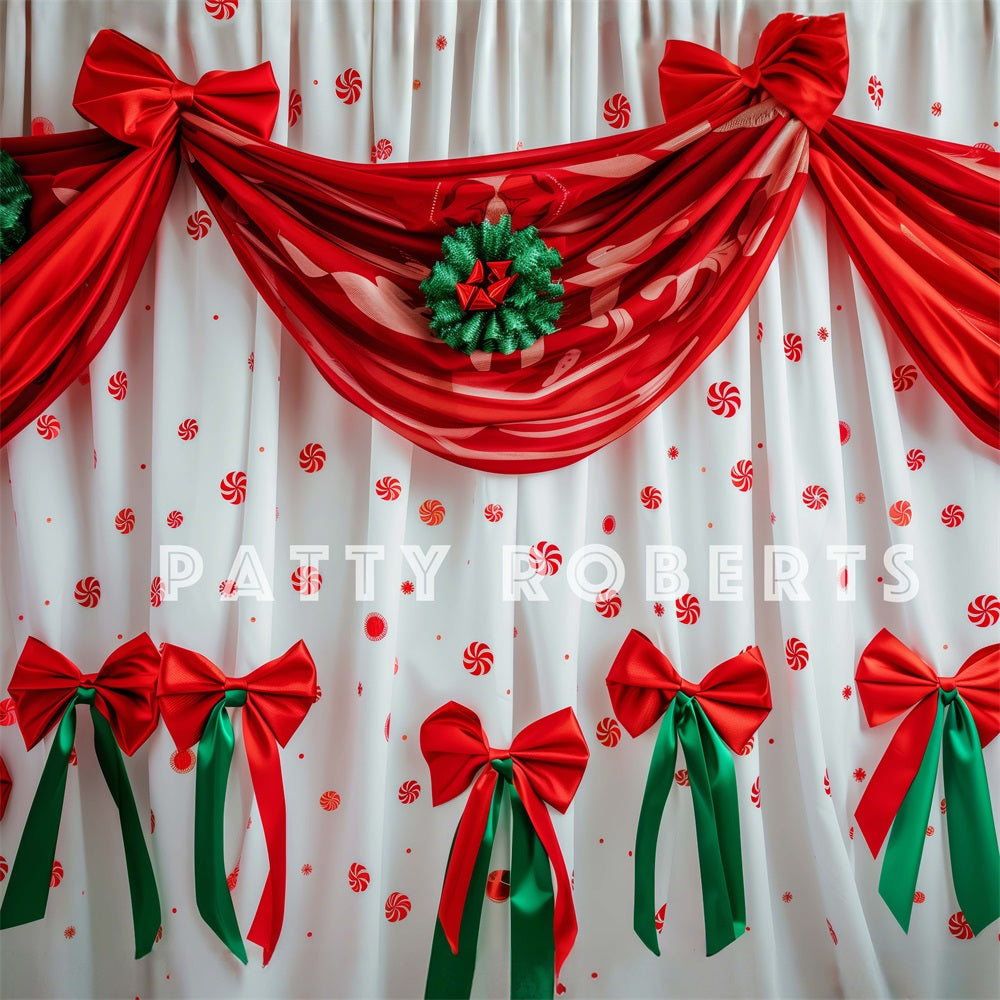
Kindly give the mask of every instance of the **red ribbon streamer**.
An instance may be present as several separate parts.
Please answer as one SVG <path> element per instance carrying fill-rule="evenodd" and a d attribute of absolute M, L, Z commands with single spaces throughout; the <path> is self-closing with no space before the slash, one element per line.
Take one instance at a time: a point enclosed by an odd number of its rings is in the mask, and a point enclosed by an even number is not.
<path fill-rule="evenodd" d="M 285 747 L 316 699 L 316 666 L 304 642 L 300 640 L 282 655 L 242 677 L 227 677 L 215 664 L 197 652 L 169 644 L 164 644 L 158 694 L 161 715 L 178 749 L 187 749 L 199 743 L 208 715 L 228 690 L 246 690 L 247 696 L 242 715 L 244 739 L 252 783 L 265 838 L 269 867 L 265 885 L 247 938 L 264 948 L 264 965 L 269 961 L 280 935 L 284 911 L 286 879 L 286 812 L 278 746 Z"/>
<path fill-rule="evenodd" d="M 3 819 L 13 784 L 11 776 L 5 763 L 2 757 L 0 757 L 0 820 Z"/>
<path fill-rule="evenodd" d="M 84 675 L 66 656 L 33 637 L 28 638 L 8 687 L 9 693 L 15 703 L 18 723 L 27 748 L 31 749 L 59 722 L 79 687 L 93 688 L 95 692 L 94 706 L 107 720 L 121 749 L 130 757 L 149 737 L 157 726 L 156 686 L 160 657 L 150 637 L 143 633 L 119 647 L 109 655 L 98 672 Z"/>
<path fill-rule="evenodd" d="M 555 871 L 556 893 L 553 924 L 557 975 L 575 940 L 577 924 L 569 877 L 561 849 L 545 803 L 564 813 L 571 803 L 583 776 L 590 753 L 573 710 L 568 707 L 525 726 L 506 750 L 491 747 L 476 712 L 451 700 L 427 717 L 421 728 L 420 747 L 430 769 L 433 805 L 439 805 L 461 794 L 472 783 L 472 789 L 460 820 L 442 890 L 438 916 L 451 949 L 457 953 L 461 919 L 478 850 L 482 839 L 498 774 L 489 764 L 495 759 L 511 759 L 514 786 Z"/>
<path fill-rule="evenodd" d="M 680 676 L 665 654 L 638 630 L 632 630 L 621 647 L 607 677 L 607 686 L 616 717 L 633 737 L 640 735 L 660 719 L 677 693 L 683 692 L 697 701 L 721 738 L 734 751 L 740 751 L 769 713 L 772 707 L 767 673 L 759 647 L 751 647 L 714 667 L 700 683 L 693 683 Z"/>
<path fill-rule="evenodd" d="M 877 856 L 922 761 L 937 712 L 937 691 L 957 689 L 970 711 L 982 746 L 988 745 L 1000 732 L 1000 643 L 985 647 L 970 656 L 953 677 L 939 677 L 931 667 L 888 630 L 883 628 L 872 640 L 861 655 L 855 677 L 858 695 L 869 726 L 878 726 L 905 712 L 909 713 L 898 728 L 871 778 L 855 812 L 858 825 L 873 855 Z"/>

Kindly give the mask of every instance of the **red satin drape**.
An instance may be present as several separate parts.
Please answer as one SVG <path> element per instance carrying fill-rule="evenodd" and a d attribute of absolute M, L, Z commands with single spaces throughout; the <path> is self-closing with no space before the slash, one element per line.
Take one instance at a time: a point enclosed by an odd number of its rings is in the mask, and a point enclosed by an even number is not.
<path fill-rule="evenodd" d="M 666 124 L 622 136 L 510 155 L 428 163 L 364 166 L 326 160 L 267 143 L 277 98 L 264 67 L 233 74 L 209 73 L 194 87 L 179 83 L 158 57 L 113 32 L 101 32 L 88 54 L 74 103 L 81 112 L 114 136 L 146 146 L 123 157 L 11 257 L 3 269 L 3 440 L 37 415 L 89 362 L 117 319 L 145 256 L 181 151 L 220 227 L 258 290 L 335 390 L 414 443 L 459 464 L 505 473 L 539 472 L 574 462 L 628 431 L 666 398 L 728 334 L 754 294 L 786 231 L 809 172 L 817 183 L 855 262 L 916 364 L 974 434 L 998 445 L 998 255 L 996 231 L 997 155 L 829 118 L 844 92 L 848 58 L 843 16 L 808 18 L 789 14 L 776 17 L 763 32 L 754 62 L 742 71 L 715 53 L 686 42 L 669 42 L 660 72 Z M 509 212 L 516 227 L 534 224 L 565 262 L 555 276 L 566 288 L 560 329 L 519 354 L 463 356 L 430 335 L 419 284 L 440 254 L 440 241 L 454 226 Z M 42 296 L 58 275 L 71 285 L 62 296 Z"/>

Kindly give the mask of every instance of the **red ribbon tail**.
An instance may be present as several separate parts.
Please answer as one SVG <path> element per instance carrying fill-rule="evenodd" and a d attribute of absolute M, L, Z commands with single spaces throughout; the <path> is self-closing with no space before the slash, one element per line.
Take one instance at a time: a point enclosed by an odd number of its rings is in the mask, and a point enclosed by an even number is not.
<path fill-rule="evenodd" d="M 576 940 L 578 928 L 570 880 L 559 842 L 547 808 L 537 795 L 529 782 L 519 774 L 519 768 L 515 766 L 513 775 L 515 787 L 535 831 L 548 857 L 555 874 L 556 889 L 553 924 L 555 952 L 555 972 L 557 977 Z"/>
<path fill-rule="evenodd" d="M 473 785 L 467 803 L 460 819 L 444 880 L 438 914 L 442 929 L 453 953 L 458 954 L 460 929 L 466 899 L 479 848 L 484 834 L 492 798 L 498 775 L 492 767 L 487 766 L 480 773 Z"/>
<path fill-rule="evenodd" d="M 279 752 L 275 740 L 258 713 L 247 705 L 243 714 L 243 730 L 250 773 L 264 834 L 269 866 L 264 888 L 247 939 L 264 948 L 263 964 L 267 965 L 274 951 L 281 932 L 284 914 L 287 858 L 286 843 L 286 812 Z"/>
<path fill-rule="evenodd" d="M 899 809 L 919 769 L 933 727 L 939 701 L 933 696 L 928 696 L 916 705 L 899 726 L 870 780 L 855 812 L 858 825 L 873 855 L 877 856 Z"/>

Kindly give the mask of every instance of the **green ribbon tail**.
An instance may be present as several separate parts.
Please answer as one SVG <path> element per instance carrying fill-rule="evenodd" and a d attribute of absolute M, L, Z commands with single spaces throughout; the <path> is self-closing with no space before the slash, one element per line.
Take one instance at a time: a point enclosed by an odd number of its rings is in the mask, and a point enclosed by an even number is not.
<path fill-rule="evenodd" d="M 474 976 L 479 930 L 486 886 L 494 841 L 499 824 L 506 783 L 500 779 L 495 786 L 485 829 L 479 849 L 464 906 L 459 937 L 459 950 L 457 954 L 452 952 L 439 919 L 435 920 L 433 941 L 425 991 L 426 1000 L 448 1000 L 470 996 Z"/>
<path fill-rule="evenodd" d="M 645 945 L 656 955 L 660 954 L 655 921 L 655 865 L 658 833 L 663 813 L 671 787 L 676 760 L 677 740 L 675 729 L 677 696 L 671 702 L 661 721 L 650 764 L 636 832 L 633 923 L 635 932 Z"/>
<path fill-rule="evenodd" d="M 679 712 L 678 736 L 684 751 L 692 793 L 702 890 L 707 956 L 716 954 L 746 932 L 746 915 L 736 773 L 731 753 L 696 700 L 691 700 Z"/>
<path fill-rule="evenodd" d="M 555 987 L 554 895 L 550 860 L 512 783 L 510 789 L 513 819 L 512 827 L 511 892 L 511 997 L 522 1000 L 553 996 Z"/>
<path fill-rule="evenodd" d="M 945 711 L 941 692 L 939 696 L 937 710 L 922 761 L 893 821 L 883 861 L 879 884 L 879 893 L 904 931 L 908 931 L 913 904 L 913 899 L 926 833 L 926 827 L 933 800 L 941 748 Z"/>
<path fill-rule="evenodd" d="M 247 964 L 247 956 L 226 879 L 224 852 L 224 811 L 228 775 L 235 744 L 234 732 L 226 708 L 227 698 L 223 698 L 211 709 L 197 751 L 194 861 L 196 902 L 203 919 L 232 953 L 243 963 Z"/>
<path fill-rule="evenodd" d="M 50 885 L 69 765 L 76 732 L 76 708 L 78 696 L 74 695 L 62 716 L 30 808 L 0 911 L 0 929 L 26 924 L 44 917 Z"/>
<path fill-rule="evenodd" d="M 946 719 L 943 738 L 943 768 L 947 810 L 946 818 L 953 879 L 958 902 L 973 932 L 977 934 L 1000 916 L 1000 854 L 982 748 L 973 718 L 963 698 L 957 694 Z"/>
<path fill-rule="evenodd" d="M 92 705 L 95 751 L 109 790 L 118 809 L 131 899 L 136 960 L 151 952 L 161 924 L 160 902 L 153 868 L 146 845 L 139 816 L 120 748 L 105 717 Z"/>

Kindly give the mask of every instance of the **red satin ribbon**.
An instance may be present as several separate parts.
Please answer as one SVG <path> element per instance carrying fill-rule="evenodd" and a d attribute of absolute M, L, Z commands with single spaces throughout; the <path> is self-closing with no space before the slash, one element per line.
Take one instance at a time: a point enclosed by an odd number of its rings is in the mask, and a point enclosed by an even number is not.
<path fill-rule="evenodd" d="M 482 839 L 498 774 L 489 764 L 494 759 L 512 759 L 513 784 L 555 871 L 556 894 L 553 920 L 557 975 L 575 940 L 577 925 L 569 878 L 561 849 L 545 803 L 564 813 L 572 800 L 583 776 L 590 753 L 573 710 L 567 707 L 525 726 L 506 750 L 491 747 L 476 712 L 451 700 L 426 718 L 421 728 L 420 745 L 431 774 L 432 800 L 435 806 L 454 798 L 473 785 L 459 824 L 443 886 L 438 916 L 451 949 L 457 953 L 462 914 L 479 846 Z"/>
<path fill-rule="evenodd" d="M 33 637 L 28 638 L 7 689 L 15 703 L 18 723 L 27 748 L 31 749 L 58 723 L 79 687 L 95 689 L 94 706 L 107 720 L 121 749 L 130 757 L 149 737 L 157 726 L 156 685 L 160 659 L 156 648 L 149 636 L 143 633 L 113 651 L 96 674 L 82 674 L 76 665 L 61 653 Z"/>
<path fill-rule="evenodd" d="M 883 628 L 868 645 L 861 655 L 855 677 L 858 695 L 869 726 L 881 725 L 905 712 L 909 713 L 898 728 L 871 778 L 855 812 L 859 827 L 873 855 L 877 855 L 920 766 L 936 716 L 938 690 L 957 689 L 970 711 L 982 746 L 988 745 L 1000 732 L 1000 643 L 987 646 L 970 656 L 953 677 L 940 678 L 931 667 L 889 631 Z"/>
<path fill-rule="evenodd" d="M 264 964 L 269 961 L 280 935 L 283 920 L 286 880 L 286 812 L 278 746 L 284 747 L 304 719 L 317 694 L 315 664 L 304 642 L 300 640 L 281 656 L 262 665 L 247 676 L 236 678 L 226 677 L 216 665 L 199 653 L 169 644 L 164 644 L 158 694 L 161 715 L 178 749 L 188 749 L 198 743 L 211 710 L 228 690 L 247 690 L 242 719 L 242 727 L 250 773 L 264 835 L 269 864 L 266 882 L 247 938 L 264 948 Z"/>
<path fill-rule="evenodd" d="M 849 57 L 844 13 L 815 18 L 787 13 L 774 17 L 761 34 L 753 63 L 742 70 L 716 52 L 691 42 L 672 40 L 667 42 L 659 70 L 661 101 L 667 122 L 700 106 L 694 120 L 705 120 L 708 106 L 740 99 L 748 104 L 753 91 L 760 89 L 773 97 L 814 132 L 820 131 L 841 102 L 846 89 L 849 67 Z"/>
<path fill-rule="evenodd" d="M 86 53 L 78 79 L 73 104 L 79 114 L 111 135 L 136 147 L 149 147 L 172 137 L 182 113 L 190 113 L 214 122 L 228 129 L 238 129 L 265 140 L 269 138 L 276 119 L 280 93 L 269 62 L 239 71 L 212 71 L 204 74 L 195 86 L 179 81 L 161 57 L 119 32 L 107 29 L 99 32 Z"/>
<path fill-rule="evenodd" d="M 11 791 L 13 782 L 4 760 L 0 756 L 0 821 L 4 816 Z"/>
<path fill-rule="evenodd" d="M 698 702 L 718 734 L 733 751 L 740 751 L 772 709 L 768 677 L 759 648 L 754 646 L 714 667 L 700 683 L 692 683 L 680 676 L 664 653 L 639 631 L 632 629 L 621 647 L 607 677 L 607 685 L 616 716 L 633 738 L 640 735 L 660 719 L 677 693 L 683 692 Z"/>

